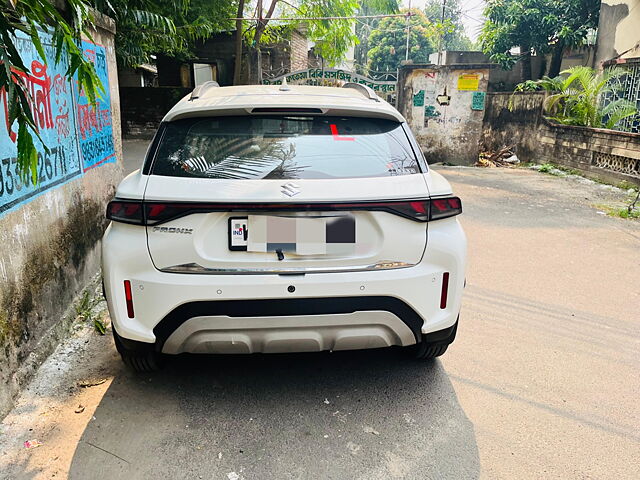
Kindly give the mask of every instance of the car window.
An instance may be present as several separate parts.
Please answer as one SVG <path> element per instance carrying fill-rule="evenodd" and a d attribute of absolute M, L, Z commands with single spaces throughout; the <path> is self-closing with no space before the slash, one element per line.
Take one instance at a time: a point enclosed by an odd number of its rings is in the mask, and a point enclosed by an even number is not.
<path fill-rule="evenodd" d="M 400 123 L 391 120 L 351 117 L 236 116 L 232 117 L 190 118 L 167 123 L 150 172 L 155 175 L 226 179 L 293 179 L 379 177 L 420 173 L 420 169 L 413 151 Z"/>

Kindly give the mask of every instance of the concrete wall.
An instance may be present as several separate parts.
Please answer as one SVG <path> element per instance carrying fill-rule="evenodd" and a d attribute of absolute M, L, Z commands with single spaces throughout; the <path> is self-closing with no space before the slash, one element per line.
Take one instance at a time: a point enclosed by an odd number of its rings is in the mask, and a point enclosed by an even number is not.
<path fill-rule="evenodd" d="M 400 68 L 398 82 L 398 109 L 405 116 L 429 163 L 444 162 L 459 165 L 471 165 L 477 160 L 484 113 L 484 105 L 489 75 L 489 66 L 485 64 L 476 65 L 457 65 L 445 66 L 423 65 L 408 65 Z M 437 100 L 437 96 L 450 96 L 449 105 L 440 105 Z"/>
<path fill-rule="evenodd" d="M 506 92 L 487 94 L 483 122 L 483 128 L 480 143 L 482 151 L 495 151 L 505 146 L 513 147 L 521 160 L 527 162 L 536 162 L 536 152 L 539 142 L 536 132 L 541 119 L 542 104 L 545 97 L 545 93 L 520 93 L 514 94 Z"/>
<path fill-rule="evenodd" d="M 620 132 L 610 130 L 568 126 L 553 124 L 543 119 L 540 124 L 538 131 L 539 147 L 537 151 L 537 163 L 553 163 L 573 168 L 579 170 L 587 176 L 610 183 L 617 183 L 623 181 L 640 186 L 640 134 Z"/>
<path fill-rule="evenodd" d="M 516 85 L 521 82 L 521 64 L 517 62 L 511 70 L 504 70 L 494 63 L 490 70 L 488 92 L 500 92 L 513 91 Z M 484 53 L 477 51 L 444 51 L 442 57 L 442 65 L 490 64 L 491 60 Z M 561 71 L 577 65 L 593 66 L 595 51 L 595 46 L 587 46 L 579 48 L 565 50 L 561 64 Z M 551 53 L 545 56 L 537 55 L 531 56 L 532 79 L 538 79 L 548 74 L 551 61 Z M 428 56 L 431 62 L 436 63 L 438 56 L 437 52 Z"/>
<path fill-rule="evenodd" d="M 640 0 L 603 0 L 601 4 L 597 41 L 597 51 L 595 61 L 596 66 L 602 66 L 603 62 L 616 58 L 631 58 L 640 57 Z"/>
<path fill-rule="evenodd" d="M 37 186 L 21 184 L 15 174 L 16 147 L 11 129 L 5 127 L 4 107 L 0 109 L 0 160 L 2 167 L 0 205 L 0 418 L 7 412 L 16 393 L 38 365 L 53 349 L 68 326 L 62 319 L 73 298 L 99 269 L 99 242 L 105 226 L 105 203 L 114 195 L 115 185 L 122 175 L 118 84 L 114 47 L 115 23 L 111 20 L 96 13 L 97 31 L 92 33 L 95 44 L 83 42 L 84 55 L 93 60 L 107 90 L 97 108 L 90 106 L 82 93 L 77 91 L 76 84 L 63 77 L 66 66 L 63 62 L 55 67 L 50 37 L 44 36 L 44 45 L 48 60 L 45 70 L 33 69 L 28 80 L 36 90 L 34 114 L 44 140 L 51 151 L 48 155 L 40 145 L 38 174 L 40 182 Z M 18 43 L 20 52 L 29 65 L 40 60 L 31 43 L 23 37 Z"/>
<path fill-rule="evenodd" d="M 160 122 L 164 116 L 179 100 L 192 91 L 190 88 L 174 87 L 120 87 L 120 102 L 123 136 L 130 138 L 151 138 L 157 129 Z"/>
<path fill-rule="evenodd" d="M 610 130 L 560 125 L 551 123 L 542 117 L 542 105 L 545 93 L 532 92 L 513 95 L 506 93 L 488 93 L 487 98 L 481 140 L 481 149 L 494 151 L 506 146 L 514 148 L 520 160 L 524 162 L 556 164 L 579 170 L 586 176 L 614 184 L 625 181 L 631 184 L 640 185 L 640 134 L 629 133 Z"/>

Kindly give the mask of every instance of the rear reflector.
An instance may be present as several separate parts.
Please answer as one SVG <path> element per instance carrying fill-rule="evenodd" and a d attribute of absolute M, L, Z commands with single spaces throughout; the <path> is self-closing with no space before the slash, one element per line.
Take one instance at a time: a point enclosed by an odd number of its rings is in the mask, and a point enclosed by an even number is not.
<path fill-rule="evenodd" d="M 144 202 L 124 200 L 115 200 L 109 203 L 107 210 L 107 218 L 114 221 L 143 225 L 156 225 L 195 213 L 224 212 L 324 211 L 382 211 L 404 217 L 419 222 L 426 222 L 430 220 L 437 220 L 457 215 L 462 212 L 461 201 L 457 196 L 436 199 L 371 202 L 353 202 L 335 203 L 325 202 L 303 203 L 196 203 L 160 202 L 150 201 Z"/>
<path fill-rule="evenodd" d="M 131 283 L 128 279 L 124 281 L 124 286 L 126 303 L 128 318 L 134 318 L 134 310 L 132 296 Z"/>
<path fill-rule="evenodd" d="M 445 309 L 447 306 L 448 294 L 449 276 L 450 276 L 449 272 L 443 272 L 442 286 L 440 304 L 440 309 Z"/>

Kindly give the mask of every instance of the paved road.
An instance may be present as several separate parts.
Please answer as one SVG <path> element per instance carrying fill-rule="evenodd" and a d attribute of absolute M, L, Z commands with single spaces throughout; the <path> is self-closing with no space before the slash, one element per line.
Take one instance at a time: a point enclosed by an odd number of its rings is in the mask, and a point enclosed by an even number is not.
<path fill-rule="evenodd" d="M 149 144 L 152 140 L 130 139 L 123 139 L 122 145 L 123 149 L 123 155 L 124 175 L 127 175 L 135 170 L 141 168 Z"/>
<path fill-rule="evenodd" d="M 442 359 L 430 364 L 411 363 L 393 351 L 298 355 L 175 359 L 162 374 L 138 376 L 120 366 L 109 340 L 102 338 L 84 358 L 110 381 L 96 388 L 94 399 L 84 399 L 89 416 L 75 434 L 58 428 L 38 454 L 42 460 L 56 456 L 56 445 L 67 444 L 71 452 L 56 473 L 74 478 L 356 479 L 591 478 L 640 479 L 640 381 L 639 372 L 640 223 L 602 216 L 590 204 L 619 198 L 602 187 L 521 170 L 442 169 L 464 201 L 464 223 L 470 242 L 468 281 L 457 341 Z M 25 452 L 14 470 L 17 478 L 33 478 L 48 467 L 33 465 Z"/>

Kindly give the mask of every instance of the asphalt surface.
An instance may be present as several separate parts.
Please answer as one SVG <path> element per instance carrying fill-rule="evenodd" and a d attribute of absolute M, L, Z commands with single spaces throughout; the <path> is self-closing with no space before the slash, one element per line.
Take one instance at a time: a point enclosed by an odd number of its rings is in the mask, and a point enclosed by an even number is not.
<path fill-rule="evenodd" d="M 71 442 L 69 462 L 56 476 L 73 478 L 344 479 L 603 478 L 640 479 L 640 333 L 638 313 L 640 305 L 640 222 L 606 217 L 590 204 L 620 200 L 621 194 L 597 185 L 522 170 L 441 168 L 464 203 L 462 221 L 469 239 L 468 279 L 457 340 L 443 358 L 431 363 L 414 363 L 394 350 L 293 355 L 174 358 L 158 375 L 132 374 L 120 364 L 109 338 L 101 337 L 98 350 L 84 358 L 109 379 L 95 400 L 85 400 L 90 414 L 77 435 L 54 435 L 39 454 L 54 456 L 56 444 Z M 37 478 L 47 467 L 33 467 L 24 453 L 11 478 Z"/>
<path fill-rule="evenodd" d="M 123 153 L 123 158 L 124 174 L 126 175 L 142 167 L 148 146 L 151 140 L 133 139 L 123 139 L 122 143 Z"/>

